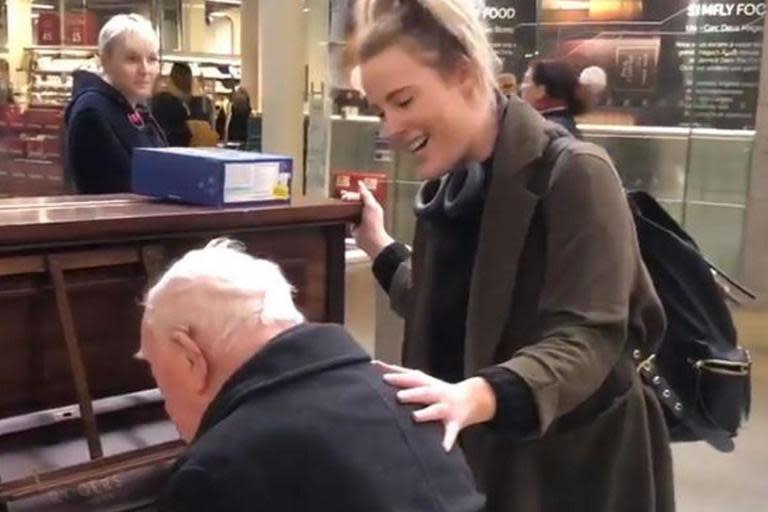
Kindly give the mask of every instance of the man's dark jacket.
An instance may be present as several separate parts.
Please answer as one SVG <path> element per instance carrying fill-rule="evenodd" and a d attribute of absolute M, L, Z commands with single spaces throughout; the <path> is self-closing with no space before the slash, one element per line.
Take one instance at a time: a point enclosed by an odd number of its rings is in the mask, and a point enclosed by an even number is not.
<path fill-rule="evenodd" d="M 341 326 L 302 324 L 279 335 L 232 376 L 206 411 L 196 438 L 179 461 L 160 503 L 160 511 L 275 512 L 472 512 L 482 510 L 484 499 L 478 494 L 462 453 L 456 447 L 447 455 L 441 447 L 442 428 L 439 424 L 419 425 L 412 420 L 412 409 L 397 404 L 395 390 L 382 381 L 382 372 Z"/>

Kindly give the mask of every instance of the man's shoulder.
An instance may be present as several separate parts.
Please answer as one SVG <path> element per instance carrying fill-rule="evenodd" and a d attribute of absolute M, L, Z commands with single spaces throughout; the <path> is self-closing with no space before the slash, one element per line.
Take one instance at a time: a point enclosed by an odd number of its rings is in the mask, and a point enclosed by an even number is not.
<path fill-rule="evenodd" d="M 388 386 L 370 363 L 346 366 L 311 375 L 239 397 L 239 403 L 223 418 L 196 440 L 187 450 L 187 458 L 197 466 L 225 468 L 241 459 L 258 459 L 267 463 L 270 459 L 302 458 L 304 454 L 322 452 L 328 457 L 335 447 L 343 450 L 362 441 L 344 434 L 352 431 L 373 433 L 385 430 L 397 430 L 412 423 L 409 410 L 398 405 L 394 389 Z"/>
<path fill-rule="evenodd" d="M 242 404 L 197 439 L 188 447 L 185 458 L 189 464 L 198 467 L 223 469 L 237 464 L 239 459 L 252 459 L 256 457 L 267 464 L 270 456 L 280 456 L 286 445 L 299 446 L 307 436 L 303 434 L 304 428 L 301 421 L 291 413 L 290 403 L 280 404 L 272 400 L 249 400 Z"/>

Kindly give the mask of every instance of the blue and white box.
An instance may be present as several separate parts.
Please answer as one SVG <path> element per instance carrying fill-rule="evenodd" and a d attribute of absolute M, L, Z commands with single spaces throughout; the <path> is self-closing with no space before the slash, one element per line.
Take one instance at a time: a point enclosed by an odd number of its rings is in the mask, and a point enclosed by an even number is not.
<path fill-rule="evenodd" d="M 290 196 L 293 162 L 291 157 L 215 148 L 138 148 L 134 150 L 132 164 L 132 189 L 134 193 L 170 200 L 194 204 L 219 207 L 228 205 L 289 203 Z"/>

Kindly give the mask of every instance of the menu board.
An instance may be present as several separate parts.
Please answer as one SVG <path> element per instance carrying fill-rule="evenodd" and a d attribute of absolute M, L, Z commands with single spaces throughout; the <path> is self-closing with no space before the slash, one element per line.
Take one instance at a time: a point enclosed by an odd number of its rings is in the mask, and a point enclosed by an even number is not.
<path fill-rule="evenodd" d="M 489 38 L 500 60 L 502 72 L 514 73 L 520 81 L 531 60 L 538 58 L 564 58 L 580 72 L 587 67 L 598 66 L 606 73 L 607 84 L 587 122 L 656 126 L 687 126 L 730 129 L 754 129 L 757 106 L 766 0 L 476 0 L 480 16 L 486 25 Z M 332 0 L 330 53 L 333 88 L 352 88 L 349 78 L 352 63 L 354 26 L 349 22 L 355 0 Z"/>
<path fill-rule="evenodd" d="M 537 0 L 487 0 L 483 12 L 492 42 L 503 62 L 504 70 L 514 72 L 520 77 L 532 58 L 566 58 L 579 72 L 589 66 L 598 66 L 605 71 L 608 81 L 607 88 L 599 102 L 599 112 L 622 124 L 665 126 L 695 126 L 732 129 L 750 129 L 754 127 L 762 49 L 765 0 Z"/>
<path fill-rule="evenodd" d="M 686 79 L 685 90 L 685 117 L 691 118 L 694 124 L 722 128 L 753 128 L 758 96 L 763 34 L 763 19 L 766 7 L 763 1 L 720 0 L 707 3 L 692 3 L 687 9 L 688 24 L 686 31 L 698 34 L 696 38 L 681 38 L 676 44 Z"/>
<path fill-rule="evenodd" d="M 535 55 L 536 45 L 536 0 L 487 0 L 480 13 L 483 20 L 487 27 L 489 37 L 496 53 L 501 60 L 501 71 L 513 73 L 520 75 L 524 72 L 527 61 Z"/>

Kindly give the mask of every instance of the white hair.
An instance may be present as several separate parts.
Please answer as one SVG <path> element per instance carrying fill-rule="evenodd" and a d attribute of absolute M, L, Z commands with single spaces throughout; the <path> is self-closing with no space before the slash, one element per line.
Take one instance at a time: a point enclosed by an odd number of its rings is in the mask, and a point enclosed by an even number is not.
<path fill-rule="evenodd" d="M 149 20 L 141 15 L 137 14 L 118 14 L 109 19 L 99 32 L 98 45 L 99 55 L 104 56 L 110 53 L 115 43 L 129 34 L 134 34 L 156 46 L 159 47 L 159 41 L 158 36 Z"/>
<path fill-rule="evenodd" d="M 605 71 L 599 66 L 589 66 L 582 71 L 579 77 L 579 83 L 587 87 L 592 91 L 596 93 L 600 93 L 607 87 L 607 76 Z"/>
<path fill-rule="evenodd" d="M 293 325 L 303 322 L 304 318 L 295 306 L 292 295 L 294 290 L 275 263 L 248 255 L 243 250 L 242 244 L 225 238 L 212 240 L 204 249 L 190 251 L 168 269 L 146 295 L 144 303 L 146 308 L 145 317 L 155 328 L 179 328 L 203 333 L 206 338 L 223 341 L 246 320 L 256 320 L 263 325 L 278 323 Z"/>

